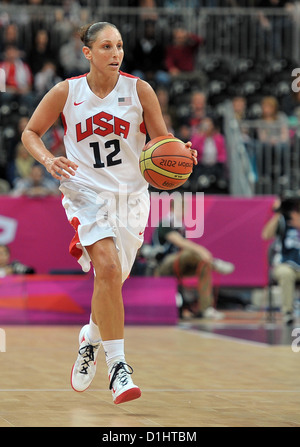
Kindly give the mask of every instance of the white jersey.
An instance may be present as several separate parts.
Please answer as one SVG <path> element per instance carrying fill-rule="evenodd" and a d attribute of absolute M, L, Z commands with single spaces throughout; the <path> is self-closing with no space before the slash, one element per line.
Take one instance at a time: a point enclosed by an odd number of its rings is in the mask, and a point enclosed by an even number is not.
<path fill-rule="evenodd" d="M 142 193 L 149 186 L 142 176 L 139 169 L 139 159 L 142 148 L 145 144 L 146 134 L 143 118 L 143 111 L 136 89 L 137 78 L 122 72 L 120 72 L 116 86 L 105 98 L 101 99 L 93 93 L 88 84 L 86 74 L 78 77 L 68 79 L 69 91 L 62 115 L 65 131 L 64 140 L 67 158 L 77 164 L 78 168 L 74 176 L 69 179 L 63 179 L 61 184 L 72 183 L 73 187 L 87 186 L 96 192 L 107 191 L 118 194 Z"/>

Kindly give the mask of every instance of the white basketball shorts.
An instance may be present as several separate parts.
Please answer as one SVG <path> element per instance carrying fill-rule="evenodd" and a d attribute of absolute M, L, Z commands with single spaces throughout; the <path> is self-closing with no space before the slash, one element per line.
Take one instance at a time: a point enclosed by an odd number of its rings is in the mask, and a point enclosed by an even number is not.
<path fill-rule="evenodd" d="M 112 237 L 115 243 L 122 268 L 122 281 L 124 282 L 129 275 L 138 251 L 142 244 L 144 239 L 144 232 L 148 219 L 150 207 L 149 193 L 146 191 L 140 194 L 121 195 L 117 195 L 107 192 L 97 193 L 84 186 L 80 186 L 64 182 L 60 187 L 63 196 L 62 203 L 65 209 L 68 220 L 75 229 L 75 234 L 70 244 L 69 249 L 70 253 L 75 257 L 81 266 L 84 272 L 88 272 L 91 267 L 91 260 L 85 247 L 107 237 Z"/>

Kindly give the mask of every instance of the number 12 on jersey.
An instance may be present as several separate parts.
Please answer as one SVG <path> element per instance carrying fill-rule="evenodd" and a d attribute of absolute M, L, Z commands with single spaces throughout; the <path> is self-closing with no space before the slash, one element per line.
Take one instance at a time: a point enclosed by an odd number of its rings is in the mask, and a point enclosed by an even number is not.
<path fill-rule="evenodd" d="M 118 159 L 115 158 L 120 151 L 120 142 L 116 139 L 107 141 L 104 145 L 105 149 L 110 149 L 110 148 L 114 149 L 107 154 L 107 151 L 101 150 L 99 142 L 91 142 L 89 145 L 93 150 L 95 161 L 93 165 L 94 168 L 100 168 L 112 166 L 117 165 L 122 163 L 122 161 L 119 157 Z"/>

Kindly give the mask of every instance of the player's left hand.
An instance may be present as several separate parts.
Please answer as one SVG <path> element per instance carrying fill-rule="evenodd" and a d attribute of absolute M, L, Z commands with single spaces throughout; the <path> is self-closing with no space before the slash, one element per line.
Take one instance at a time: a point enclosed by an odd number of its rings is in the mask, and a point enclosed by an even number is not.
<path fill-rule="evenodd" d="M 191 153 L 193 160 L 194 165 L 197 165 L 198 163 L 197 157 L 198 153 L 197 150 L 191 148 L 192 144 L 189 140 L 189 142 L 185 143 L 185 145 L 191 152 Z"/>
<path fill-rule="evenodd" d="M 198 164 L 197 155 L 198 155 L 197 150 L 191 148 L 192 144 L 190 141 L 185 143 L 186 148 L 190 150 L 191 152 L 192 157 L 194 165 L 196 165 Z M 168 134 L 168 135 L 173 137 L 175 136 L 171 133 Z"/>

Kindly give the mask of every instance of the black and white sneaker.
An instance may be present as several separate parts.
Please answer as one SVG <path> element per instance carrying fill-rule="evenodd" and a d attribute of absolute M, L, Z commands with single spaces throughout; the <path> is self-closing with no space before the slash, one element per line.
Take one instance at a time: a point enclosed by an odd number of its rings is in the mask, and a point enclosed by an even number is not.
<path fill-rule="evenodd" d="M 139 398 L 141 395 L 141 391 L 139 387 L 134 384 L 130 376 L 134 372 L 131 366 L 125 363 L 120 361 L 121 362 L 115 362 L 109 371 L 109 379 L 110 383 L 109 388 L 112 392 L 113 400 L 115 404 L 118 404 L 130 401 Z"/>
<path fill-rule="evenodd" d="M 73 366 L 71 374 L 71 385 L 74 390 L 78 392 L 82 392 L 86 390 L 90 385 L 96 373 L 96 361 L 99 350 L 101 343 L 92 343 L 90 342 L 86 333 L 88 326 L 89 325 L 85 325 L 81 330 L 79 336 L 79 348 L 78 355 L 76 361 Z"/>

